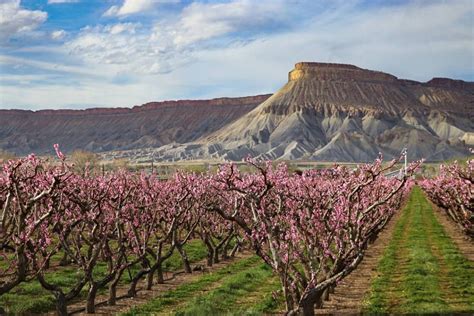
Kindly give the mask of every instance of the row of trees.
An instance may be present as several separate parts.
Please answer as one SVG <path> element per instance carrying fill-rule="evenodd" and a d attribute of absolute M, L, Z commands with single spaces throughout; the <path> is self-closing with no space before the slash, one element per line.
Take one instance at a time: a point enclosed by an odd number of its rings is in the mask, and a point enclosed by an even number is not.
<path fill-rule="evenodd" d="M 71 153 L 68 157 L 68 161 L 69 161 L 74 172 L 79 173 L 83 173 L 87 172 L 99 174 L 108 171 L 123 169 L 129 169 L 130 167 L 129 161 L 126 159 L 116 159 L 107 164 L 101 163 L 99 154 L 94 153 L 89 151 L 83 150 L 78 149 L 71 152 Z M 0 163 L 4 163 L 17 158 L 15 154 L 4 150 L 0 150 Z"/>
<path fill-rule="evenodd" d="M 251 249 L 271 266 L 280 279 L 288 314 L 313 315 L 315 307 L 320 307 L 339 280 L 351 272 L 361 260 L 368 243 L 373 240 L 399 206 L 407 179 L 387 179 L 382 175 L 394 162 L 384 168 L 381 159 L 353 170 L 338 166 L 326 170 L 289 173 L 285 165 L 274 166 L 270 163 L 247 162 L 256 172 L 243 174 L 232 164 L 223 165 L 217 173 L 209 174 L 176 173 L 173 178 L 162 182 L 155 175 L 137 174 L 120 171 L 101 176 L 74 172 L 56 146 L 59 164 L 49 165 L 32 155 L 27 158 L 6 162 L 0 175 L 0 249 L 3 261 L 9 266 L 0 273 L 0 295 L 9 291 L 19 284 L 35 279 L 56 298 L 58 314 L 67 315 L 67 304 L 79 295 L 84 288 L 88 288 L 86 310 L 89 314 L 95 312 L 95 298 L 99 289 L 108 288 L 109 304 L 115 304 L 118 285 L 125 271 L 134 266 L 127 295 L 136 296 L 139 280 L 145 280 L 146 288 L 151 289 L 155 283 L 164 283 L 162 265 L 175 251 L 180 253 L 186 273 L 192 271 L 183 246 L 191 239 L 199 237 L 208 248 L 208 265 L 236 252 L 243 238 Z M 57 268 L 51 258 L 60 254 L 64 256 L 60 263 L 74 265 L 81 273 L 75 285 L 66 289 L 48 278 L 48 271 Z M 94 271 L 101 262 L 107 265 L 106 273 L 99 276 Z M 409 173 L 415 168 L 415 164 L 410 166 Z"/>
<path fill-rule="evenodd" d="M 474 239 L 474 158 L 467 161 L 466 165 L 461 165 L 456 162 L 448 165 L 441 165 L 438 176 L 431 179 L 427 179 L 421 182 L 421 186 L 427 194 L 431 201 L 443 209 L 456 224 L 470 237 Z"/>

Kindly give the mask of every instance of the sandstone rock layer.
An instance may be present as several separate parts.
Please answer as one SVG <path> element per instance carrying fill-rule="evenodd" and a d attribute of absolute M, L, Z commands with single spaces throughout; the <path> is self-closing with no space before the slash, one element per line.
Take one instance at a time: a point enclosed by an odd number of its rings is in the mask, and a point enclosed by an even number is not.
<path fill-rule="evenodd" d="M 129 109 L 101 109 L 53 111 L 0 111 L 0 148 L 20 154 L 51 152 L 52 143 L 60 143 L 66 151 L 80 148 L 103 153 L 104 158 L 126 157 L 138 161 L 171 161 L 191 159 L 216 159 L 239 160 L 248 156 L 272 159 L 339 161 L 371 161 L 381 152 L 387 158 L 398 157 L 402 148 L 407 147 L 411 159 L 440 160 L 468 155 L 468 147 L 474 146 L 474 83 L 444 78 L 435 78 L 425 83 L 401 79 L 386 73 L 363 69 L 353 65 L 325 63 L 301 62 L 288 74 L 288 82 L 274 94 L 240 98 L 225 98 L 196 101 L 188 100 L 151 103 Z"/>
<path fill-rule="evenodd" d="M 151 150 L 146 150 L 141 154 L 155 160 L 214 159 L 240 160 L 248 156 L 272 159 L 338 161 L 371 161 L 381 152 L 387 158 L 398 157 L 403 148 L 407 146 L 411 159 L 422 158 L 429 160 L 441 160 L 466 155 L 468 146 L 473 144 L 474 84 L 456 80 L 438 78 L 425 83 L 399 79 L 389 74 L 364 69 L 351 65 L 301 62 L 295 65 L 295 69 L 289 73 L 287 84 L 260 105 L 237 120 L 210 134 L 202 137 L 195 142 L 180 145 L 174 144 Z"/>

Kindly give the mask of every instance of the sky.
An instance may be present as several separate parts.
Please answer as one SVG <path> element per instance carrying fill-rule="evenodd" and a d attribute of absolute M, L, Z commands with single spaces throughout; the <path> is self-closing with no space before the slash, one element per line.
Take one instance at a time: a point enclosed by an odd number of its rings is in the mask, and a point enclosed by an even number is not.
<path fill-rule="evenodd" d="M 434 77 L 446 77 L 474 81 L 474 0 L 413 0 L 214 0 L 0 0 L 0 109 L 45 109 L 105 107 L 129 107 L 153 101 L 180 99 L 204 99 L 224 96 L 229 97 L 273 93 L 286 83 L 288 73 L 297 61 L 310 61 L 348 63 L 364 68 L 388 72 L 400 78 L 427 81 Z"/>

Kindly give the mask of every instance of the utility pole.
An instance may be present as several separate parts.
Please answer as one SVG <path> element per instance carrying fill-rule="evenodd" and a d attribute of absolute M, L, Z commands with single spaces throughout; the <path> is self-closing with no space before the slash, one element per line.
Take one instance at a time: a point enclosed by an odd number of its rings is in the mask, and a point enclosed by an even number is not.
<path fill-rule="evenodd" d="M 407 148 L 405 147 L 404 149 L 403 147 L 402 154 L 404 157 L 404 174 L 406 177 L 407 171 Z"/>

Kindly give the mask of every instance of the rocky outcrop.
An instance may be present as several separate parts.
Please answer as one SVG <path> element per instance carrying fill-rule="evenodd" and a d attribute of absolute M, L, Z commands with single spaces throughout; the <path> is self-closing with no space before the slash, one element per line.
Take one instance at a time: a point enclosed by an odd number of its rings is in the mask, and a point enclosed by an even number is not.
<path fill-rule="evenodd" d="M 303 79 L 312 79 L 324 81 L 348 81 L 353 80 L 374 82 L 378 81 L 383 82 L 392 82 L 397 81 L 396 77 L 386 73 L 366 70 L 353 65 L 345 64 L 329 63 L 307 62 L 300 62 L 295 64 L 295 68 L 289 72 L 288 81 L 295 81 Z"/>
<path fill-rule="evenodd" d="M 267 99 L 269 95 L 256 96 L 237 98 L 221 98 L 209 100 L 188 100 L 153 102 L 131 108 L 98 108 L 83 110 L 46 110 L 36 111 L 8 110 L 0 110 L 0 148 L 21 155 L 33 152 L 40 154 L 52 153 L 52 144 L 59 143 L 64 151 L 69 152 L 75 149 L 84 149 L 97 152 L 116 150 L 125 150 L 149 147 L 159 147 L 172 142 L 190 142 L 215 131 L 245 114 Z"/>
<path fill-rule="evenodd" d="M 425 86 L 432 87 L 444 88 L 453 89 L 464 89 L 473 90 L 474 88 L 474 83 L 472 82 L 466 82 L 462 80 L 455 80 L 448 78 L 434 78 L 424 84 Z"/>
<path fill-rule="evenodd" d="M 132 156 L 158 160 L 205 159 L 217 159 L 240 160 L 248 155 L 268 159 L 291 159 L 337 161 L 371 161 L 381 152 L 388 158 L 398 157 L 402 148 L 407 147 L 411 158 L 425 158 L 429 160 L 441 160 L 467 154 L 466 144 L 472 142 L 474 103 L 472 83 L 435 79 L 425 83 L 399 79 L 389 74 L 363 69 L 352 65 L 303 62 L 295 64 L 295 69 L 290 72 L 287 84 L 257 107 L 230 124 L 192 143 L 168 145 L 157 149 L 149 149 L 145 152 L 135 152 Z"/>
<path fill-rule="evenodd" d="M 239 98 L 225 98 L 195 101 L 189 100 L 157 102 L 131 108 L 48 111 L 0 111 L 0 148 L 22 154 L 32 152 L 51 152 L 52 143 L 59 143 L 67 151 L 80 148 L 103 153 L 104 159 L 126 157 L 137 161 L 199 159 L 217 159 L 240 160 L 248 155 L 268 159 L 289 159 L 339 161 L 371 161 L 381 152 L 387 158 L 397 157 L 402 149 L 407 146 L 411 159 L 441 160 L 468 154 L 467 147 L 474 145 L 474 83 L 442 78 L 435 78 L 425 83 L 397 78 L 389 74 L 344 64 L 301 62 L 289 73 L 287 83 L 273 95 Z"/>

